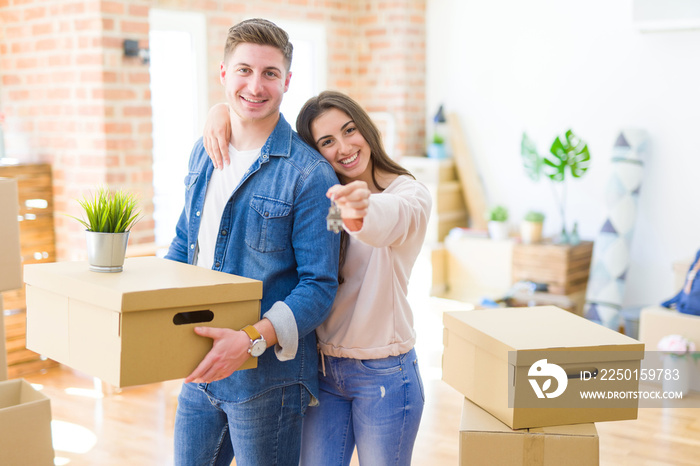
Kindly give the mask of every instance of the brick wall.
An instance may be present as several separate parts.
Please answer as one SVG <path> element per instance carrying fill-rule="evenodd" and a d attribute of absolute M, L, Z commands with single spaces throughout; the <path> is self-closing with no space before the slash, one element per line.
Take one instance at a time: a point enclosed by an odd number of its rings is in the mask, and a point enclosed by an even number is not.
<path fill-rule="evenodd" d="M 356 84 L 357 98 L 369 110 L 377 112 L 388 112 L 394 116 L 396 127 L 396 141 L 395 152 L 398 156 L 423 154 L 425 146 L 425 36 L 425 16 L 426 4 L 425 0 L 407 0 L 383 1 L 361 0 L 356 22 L 360 34 L 364 39 L 359 50 Z"/>
<path fill-rule="evenodd" d="M 75 201 L 100 183 L 137 192 L 141 200 L 144 217 L 131 233 L 131 243 L 140 243 L 153 241 L 152 197 L 151 116 L 148 68 L 136 60 L 123 58 L 122 45 L 124 37 L 139 38 L 146 47 L 148 38 L 148 2 L 29 0 L 0 1 L 0 79 L 0 107 L 6 114 L 5 130 L 7 155 L 26 163 L 47 162 L 53 166 L 56 234 L 58 259 L 84 259 L 85 246 L 80 224 L 61 213 L 80 216 L 80 211 Z"/>
<path fill-rule="evenodd" d="M 321 23 L 327 27 L 328 87 L 349 93 L 370 111 L 391 113 L 395 118 L 397 138 L 396 155 L 416 154 L 424 152 L 425 86 L 425 0 L 258 0 L 254 2 L 232 0 L 0 0 L 0 110 L 7 114 L 4 126 L 7 155 L 26 163 L 49 162 L 53 165 L 58 258 L 62 260 L 84 259 L 84 240 L 78 223 L 60 214 L 80 215 L 75 200 L 99 183 L 135 191 L 139 195 L 145 216 L 132 231 L 131 243 L 153 242 L 152 131 L 148 67 L 137 58 L 126 58 L 123 54 L 123 39 L 137 39 L 144 48 L 148 45 L 148 13 L 151 7 L 166 9 L 204 12 L 207 18 L 210 103 L 222 101 L 218 72 L 225 35 L 231 25 L 247 17 L 255 16 Z"/>

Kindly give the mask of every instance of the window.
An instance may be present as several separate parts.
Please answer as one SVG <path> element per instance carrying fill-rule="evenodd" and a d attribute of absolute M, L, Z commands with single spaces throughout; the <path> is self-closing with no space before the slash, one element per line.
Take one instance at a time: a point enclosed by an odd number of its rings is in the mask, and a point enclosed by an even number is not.
<path fill-rule="evenodd" d="M 193 144 L 200 135 L 208 109 L 206 77 L 207 72 L 205 18 L 202 14 L 167 11 L 152 9 L 149 16 L 150 26 L 149 42 L 150 56 L 151 94 L 153 121 L 153 166 L 155 241 L 159 245 L 168 245 L 175 235 L 175 227 L 184 203 L 184 178 L 187 173 L 187 163 Z"/>
<path fill-rule="evenodd" d="M 289 35 L 294 48 L 293 58 L 291 70 L 292 74 L 289 89 L 285 95 L 281 107 L 281 113 L 294 129 L 298 112 L 306 101 L 326 88 L 327 61 L 326 56 L 326 36 L 324 26 L 311 23 L 280 21 L 273 21 L 286 31 Z"/>

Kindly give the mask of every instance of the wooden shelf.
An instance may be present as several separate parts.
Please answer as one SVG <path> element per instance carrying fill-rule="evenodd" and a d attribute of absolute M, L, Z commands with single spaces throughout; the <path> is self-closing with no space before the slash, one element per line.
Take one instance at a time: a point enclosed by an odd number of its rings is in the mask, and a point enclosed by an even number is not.
<path fill-rule="evenodd" d="M 577 245 L 545 243 L 529 244 L 517 243 L 513 250 L 512 275 L 513 284 L 519 281 L 529 281 L 548 284 L 548 293 L 562 295 L 567 295 L 586 290 L 589 277 L 593 246 L 593 241 L 583 241 Z"/>
<path fill-rule="evenodd" d="M 51 165 L 47 164 L 25 164 L 21 165 L 0 166 L 0 177 L 17 179 L 19 206 L 20 251 L 23 265 L 56 261 L 54 222 L 54 206 Z M 6 330 L 6 339 L 8 370 L 8 378 L 16 378 L 59 365 L 56 362 L 43 358 L 38 354 L 26 349 L 25 345 L 26 325 L 26 313 L 25 292 L 23 288 L 2 293 L 4 304 L 4 318 Z"/>

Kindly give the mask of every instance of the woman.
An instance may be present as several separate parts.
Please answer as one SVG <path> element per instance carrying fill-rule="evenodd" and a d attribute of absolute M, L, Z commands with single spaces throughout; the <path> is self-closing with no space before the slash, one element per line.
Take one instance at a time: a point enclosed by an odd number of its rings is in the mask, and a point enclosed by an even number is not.
<path fill-rule="evenodd" d="M 414 346 L 415 338 L 412 313 L 407 298 L 407 286 L 411 271 L 424 240 L 431 204 L 428 190 L 388 156 L 382 146 L 380 133 L 366 112 L 351 98 L 339 92 L 326 91 L 306 102 L 296 119 L 297 131 L 304 141 L 316 148 L 334 168 L 341 183 L 330 188 L 326 194 L 339 207 L 344 225 L 344 245 L 341 249 L 341 283 L 329 318 L 317 328 L 318 346 L 321 354 L 319 371 L 320 391 L 319 406 L 307 409 L 302 444 L 302 465 L 348 465 L 356 445 L 360 464 L 409 465 L 423 409 L 424 395 Z M 218 152 L 213 132 L 209 130 L 208 153 Z"/>

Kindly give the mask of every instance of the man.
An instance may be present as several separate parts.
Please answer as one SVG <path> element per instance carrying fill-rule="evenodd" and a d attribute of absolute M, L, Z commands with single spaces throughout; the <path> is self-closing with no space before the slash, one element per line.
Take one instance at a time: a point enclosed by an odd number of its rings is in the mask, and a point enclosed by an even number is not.
<path fill-rule="evenodd" d="M 278 111 L 291 77 L 292 46 L 285 31 L 265 19 L 246 20 L 229 29 L 220 76 L 230 110 L 232 133 L 229 148 L 230 164 L 216 171 L 200 140 L 195 145 L 190 157 L 185 206 L 166 258 L 263 281 L 262 320 L 240 331 L 203 327 L 194 329 L 197 334 L 213 339 L 212 350 L 185 380 L 179 398 L 175 426 L 175 465 L 229 464 L 234 456 L 238 465 L 298 465 L 302 419 L 310 398 L 318 393 L 315 329 L 327 316 L 337 289 L 339 238 L 326 230 L 327 189 L 338 182 L 332 168 L 316 151 L 305 145 Z M 258 357 L 258 368 L 236 371 L 248 357 Z"/>

